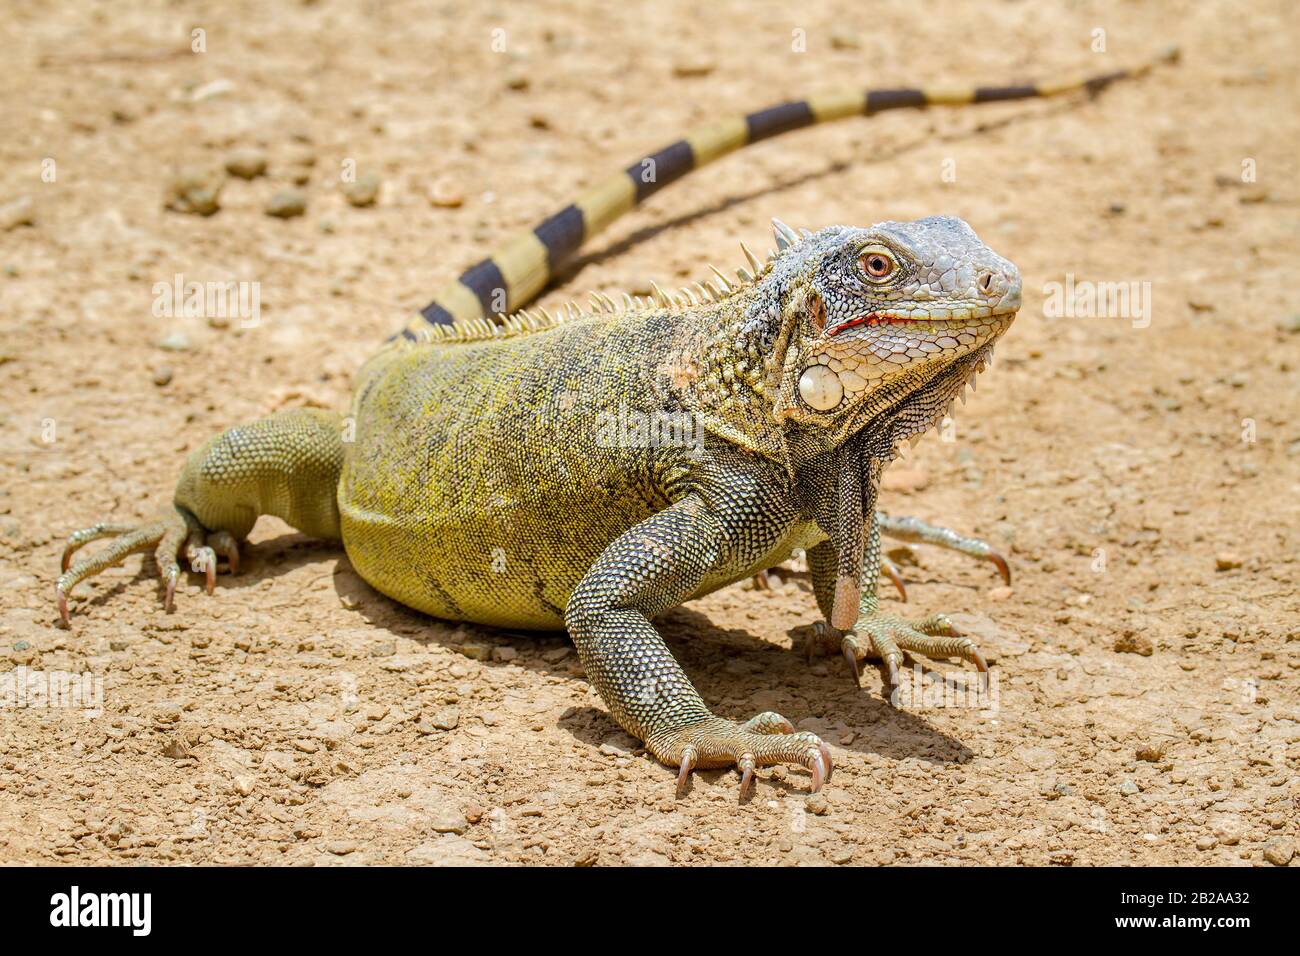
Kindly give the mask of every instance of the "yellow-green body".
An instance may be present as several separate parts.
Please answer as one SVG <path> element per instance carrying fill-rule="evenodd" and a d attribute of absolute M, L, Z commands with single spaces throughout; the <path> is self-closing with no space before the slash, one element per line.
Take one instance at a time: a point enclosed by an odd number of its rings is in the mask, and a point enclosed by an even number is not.
<path fill-rule="evenodd" d="M 612 540 L 667 506 L 694 483 L 711 460 L 702 447 L 712 441 L 690 411 L 673 405 L 675 361 L 699 316 L 662 311 L 596 314 L 530 335 L 471 343 L 413 346 L 381 356 L 364 373 L 353 408 L 354 440 L 347 443 L 338 499 L 343 541 L 353 566 L 370 585 L 398 601 L 438 617 L 508 627 L 551 629 L 564 627 L 564 610 L 576 585 Z M 812 521 L 776 521 L 699 587 L 704 594 L 787 559 L 792 551 L 825 538 Z M 777 475 L 776 465 L 751 454 L 753 468 Z M 647 421 L 657 396 L 666 410 Z"/>

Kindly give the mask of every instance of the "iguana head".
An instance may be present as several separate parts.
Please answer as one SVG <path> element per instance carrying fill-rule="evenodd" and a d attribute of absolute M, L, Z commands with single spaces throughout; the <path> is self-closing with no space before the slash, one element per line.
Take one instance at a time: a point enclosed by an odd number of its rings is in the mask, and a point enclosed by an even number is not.
<path fill-rule="evenodd" d="M 918 430 L 933 426 L 963 385 L 980 369 L 993 342 L 1007 329 L 1020 305 L 1021 284 L 1017 268 L 985 245 L 962 219 L 931 217 L 911 222 L 885 222 L 867 228 L 831 227 L 800 237 L 778 222 L 778 244 L 782 246 L 764 279 L 778 297 L 782 332 L 788 339 L 781 359 L 773 412 L 776 419 L 826 430 L 834 443 L 942 377 L 955 379 L 935 417 Z"/>
<path fill-rule="evenodd" d="M 681 388 L 683 401 L 715 435 L 798 469 L 801 459 L 820 456 L 858 436 L 861 454 L 881 460 L 892 457 L 895 444 L 934 427 L 989 358 L 992 345 L 1010 324 L 1020 304 L 1020 279 L 1016 267 L 984 245 L 965 222 L 951 217 L 931 217 L 911 222 L 885 222 L 867 228 L 836 226 L 800 235 L 774 219 L 778 249 L 763 263 L 747 251 L 755 274 L 741 269 L 739 288 L 724 280 L 721 294 L 709 283 L 699 285 L 708 305 L 671 297 L 664 302 L 681 315 L 680 347 L 661 373 Z"/>

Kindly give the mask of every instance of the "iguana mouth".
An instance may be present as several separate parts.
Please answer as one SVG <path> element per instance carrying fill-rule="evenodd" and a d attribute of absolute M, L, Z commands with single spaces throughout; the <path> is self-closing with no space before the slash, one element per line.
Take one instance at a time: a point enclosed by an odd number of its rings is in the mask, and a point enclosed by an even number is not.
<path fill-rule="evenodd" d="M 835 336 L 851 328 L 859 326 L 871 326 L 953 322 L 962 323 L 1001 316 L 1015 316 L 1015 310 L 1003 310 L 975 309 L 959 315 L 949 313 L 928 315 L 918 317 L 890 312 L 874 311 L 844 321 L 825 330 L 825 336 Z"/>

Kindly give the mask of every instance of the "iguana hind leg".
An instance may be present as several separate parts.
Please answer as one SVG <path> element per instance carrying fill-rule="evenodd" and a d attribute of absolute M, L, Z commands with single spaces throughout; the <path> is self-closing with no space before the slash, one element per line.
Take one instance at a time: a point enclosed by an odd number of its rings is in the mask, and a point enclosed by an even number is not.
<path fill-rule="evenodd" d="M 923 543 L 951 550 L 993 563 L 997 568 L 1004 582 L 1009 586 L 1011 579 L 1009 566 L 1004 557 L 983 540 L 964 536 L 948 528 L 927 523 L 912 517 L 894 517 L 880 511 L 876 513 L 882 535 L 913 543 Z M 906 586 L 898 568 L 888 557 L 882 554 L 880 558 L 880 573 L 889 579 L 903 602 L 908 600 Z M 753 576 L 753 585 L 756 590 L 771 590 L 766 569 Z"/>
<path fill-rule="evenodd" d="M 741 772 L 742 797 L 749 789 L 755 768 L 780 763 L 797 763 L 809 769 L 816 792 L 832 770 L 830 750 L 814 733 L 798 733 L 786 719 L 769 711 L 743 723 L 717 717 L 709 710 L 649 620 L 694 594 L 727 546 L 724 522 L 693 494 L 635 526 L 610 544 L 585 575 L 568 602 L 565 619 L 589 678 L 619 724 L 644 742 L 648 751 L 663 763 L 679 768 L 679 790 L 692 770 L 735 765 Z"/>
<path fill-rule="evenodd" d="M 940 547 L 993 563 L 998 570 L 1005 584 L 1010 585 L 1011 579 L 1009 566 L 1005 558 L 983 540 L 964 536 L 950 529 L 930 524 L 913 517 L 895 517 L 881 512 L 877 512 L 880 533 L 885 536 L 913 543 L 922 543 Z M 882 559 L 882 566 L 887 559 Z"/>
<path fill-rule="evenodd" d="M 338 414 L 315 409 L 297 409 L 276 414 L 222 433 L 191 454 L 180 475 L 173 502 L 153 520 L 137 525 L 103 522 L 72 534 L 64 551 L 56 592 L 62 623 L 69 623 L 68 596 L 76 584 L 120 562 L 130 554 L 152 548 L 165 586 L 164 605 L 170 612 L 181 571 L 177 558 L 183 554 L 193 570 L 206 574 L 208 593 L 213 591 L 219 556 L 225 557 L 231 572 L 239 570 L 238 540 L 245 538 L 260 514 L 276 515 L 310 536 L 334 539 L 340 538 L 336 493 L 343 460 L 342 419 Z M 115 538 L 104 550 L 73 563 L 74 554 L 87 543 L 110 536 Z"/>

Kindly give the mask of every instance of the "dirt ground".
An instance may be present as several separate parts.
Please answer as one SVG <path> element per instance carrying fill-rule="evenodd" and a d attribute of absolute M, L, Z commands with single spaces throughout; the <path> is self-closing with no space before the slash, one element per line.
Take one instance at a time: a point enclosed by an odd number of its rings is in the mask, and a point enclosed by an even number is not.
<path fill-rule="evenodd" d="M 859 4 L 475 4 L 472 3 L 12 3 L 0 24 L 0 408 L 0 677 L 90 673 L 104 694 L 100 715 L 13 698 L 0 709 L 0 862 L 644 864 L 1300 864 L 1300 601 L 1297 597 L 1300 482 L 1300 369 L 1297 25 L 1289 3 Z M 883 505 L 983 536 L 1008 553 L 1016 577 L 1008 590 L 989 566 L 922 547 L 900 550 L 911 613 L 952 612 L 996 659 L 996 699 L 890 708 L 873 669 L 856 691 L 837 658 L 805 662 L 799 630 L 817 615 L 806 578 L 784 572 L 770 593 L 739 585 L 667 615 L 662 628 L 715 711 L 736 718 L 775 708 L 832 743 L 838 768 L 822 795 L 809 798 L 803 771 L 764 771 L 752 799 L 739 804 L 734 771 L 700 772 L 686 792 L 609 719 L 564 636 L 504 633 L 434 621 L 381 597 L 358 578 L 341 552 L 263 518 L 236 577 L 223 576 L 212 598 L 190 574 L 165 615 L 152 557 L 135 557 L 79 588 L 70 631 L 59 628 L 53 589 L 65 535 L 101 519 L 142 520 L 168 498 L 183 456 L 220 429 L 289 405 L 344 406 L 354 369 L 431 291 L 513 231 L 563 206 L 577 190 L 703 121 L 832 87 L 1011 81 L 1136 63 L 1175 42 L 1183 62 L 1090 99 L 889 114 L 787 135 L 724 160 L 664 191 L 616 225 L 546 302 L 700 278 L 701 264 L 741 265 L 738 240 L 766 248 L 770 216 L 806 227 L 956 214 L 1023 271 L 1026 305 L 947 441 L 931 435 L 891 470 Z M 260 282 L 260 323 L 166 314 L 153 287 L 184 280 Z M 251 149 L 268 160 L 264 176 L 226 179 L 210 217 L 163 208 L 178 169 L 214 168 Z M 1050 293 L 1066 280 L 1149 288 L 1149 317 L 1060 317 Z M 374 205 L 350 205 L 341 178 L 349 167 L 382 180 Z M 287 188 L 305 197 L 305 215 L 282 220 L 263 209 Z"/>

